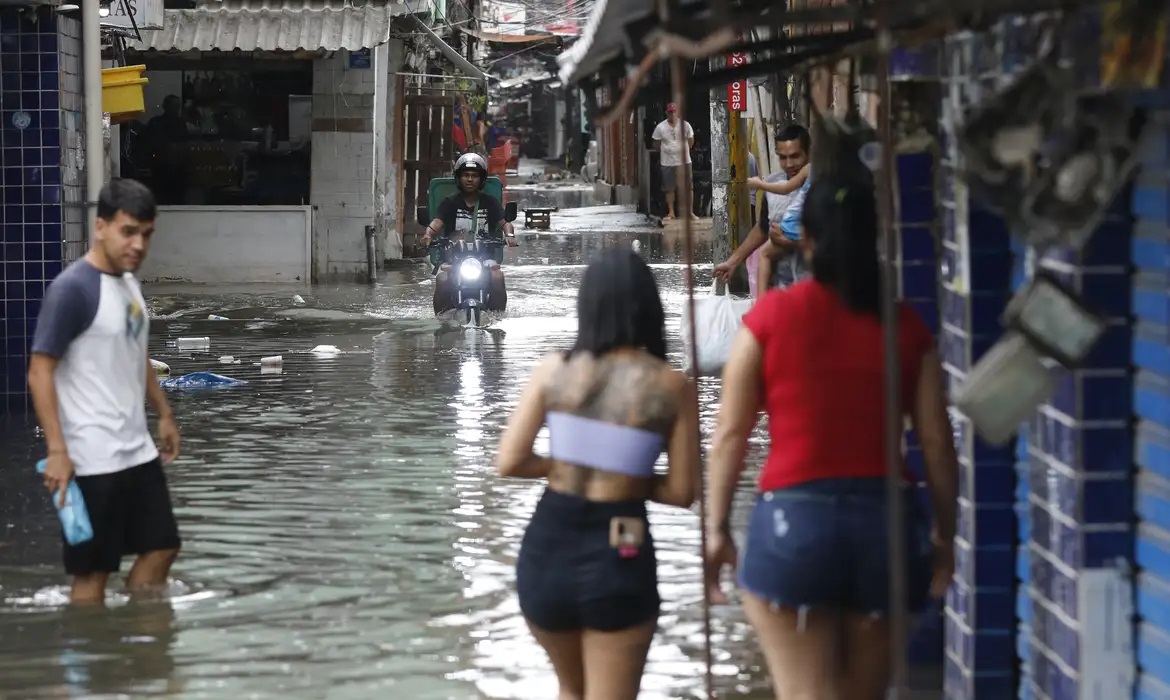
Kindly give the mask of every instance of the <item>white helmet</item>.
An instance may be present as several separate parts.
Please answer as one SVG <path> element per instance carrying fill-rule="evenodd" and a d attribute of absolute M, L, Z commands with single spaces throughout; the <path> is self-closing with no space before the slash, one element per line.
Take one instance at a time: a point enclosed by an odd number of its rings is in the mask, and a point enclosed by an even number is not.
<path fill-rule="evenodd" d="M 476 170 L 480 173 L 481 177 L 479 189 L 483 189 L 485 185 L 488 174 L 487 164 L 484 158 L 478 154 L 473 152 L 468 152 L 460 156 L 455 163 L 454 171 L 454 175 L 457 179 L 462 171 L 470 169 Z"/>

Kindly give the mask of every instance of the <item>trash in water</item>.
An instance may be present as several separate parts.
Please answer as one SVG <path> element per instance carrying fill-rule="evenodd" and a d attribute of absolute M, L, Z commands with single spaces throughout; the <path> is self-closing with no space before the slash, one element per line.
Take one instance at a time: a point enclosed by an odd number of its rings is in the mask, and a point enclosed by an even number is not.
<path fill-rule="evenodd" d="M 330 356 L 340 354 L 341 352 L 336 346 L 328 345 L 319 345 L 310 350 L 311 354 L 326 356 Z"/>
<path fill-rule="evenodd" d="M 191 337 L 189 338 L 178 338 L 176 342 L 176 347 L 181 351 L 205 351 L 209 349 L 210 345 L 210 337 Z"/>
<path fill-rule="evenodd" d="M 151 359 L 150 362 L 155 371 L 159 375 L 169 375 L 171 370 L 169 366 L 165 363 L 155 360 Z"/>
<path fill-rule="evenodd" d="M 212 314 L 208 316 L 208 320 L 218 321 L 229 320 L 227 317 Z"/>
<path fill-rule="evenodd" d="M 282 366 L 278 365 L 274 366 L 264 366 L 262 365 L 260 369 L 261 375 L 278 375 L 282 374 Z"/>
<path fill-rule="evenodd" d="M 283 359 L 282 356 L 271 356 L 267 357 L 262 357 L 260 363 L 261 367 L 278 367 L 282 366 Z"/>
<path fill-rule="evenodd" d="M 240 360 L 237 359 L 233 356 L 227 355 L 229 356 L 221 356 L 218 361 L 222 364 L 240 364 Z"/>
<path fill-rule="evenodd" d="M 293 300 L 294 304 L 302 305 L 306 303 L 302 296 L 298 294 L 299 295 L 294 295 Z"/>
<path fill-rule="evenodd" d="M 194 372 L 179 377 L 162 380 L 160 384 L 165 388 L 172 389 L 199 389 L 228 387 L 242 385 L 248 382 L 208 372 Z"/>
<path fill-rule="evenodd" d="M 641 241 L 635 239 L 632 243 L 632 250 L 636 253 L 640 254 L 642 246 Z"/>

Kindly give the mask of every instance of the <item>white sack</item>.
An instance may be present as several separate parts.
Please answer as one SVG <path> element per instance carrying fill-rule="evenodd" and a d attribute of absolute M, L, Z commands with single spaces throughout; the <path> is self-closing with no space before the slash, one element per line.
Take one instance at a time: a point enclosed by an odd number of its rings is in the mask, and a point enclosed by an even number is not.
<path fill-rule="evenodd" d="M 729 295 L 718 296 L 713 293 L 708 296 L 695 299 L 695 310 L 698 376 L 719 376 L 729 357 L 735 337 L 742 326 L 742 316 L 750 310 L 754 300 L 736 298 Z M 686 353 L 684 365 L 689 371 L 691 362 L 689 312 L 684 304 L 681 326 L 681 331 Z"/>

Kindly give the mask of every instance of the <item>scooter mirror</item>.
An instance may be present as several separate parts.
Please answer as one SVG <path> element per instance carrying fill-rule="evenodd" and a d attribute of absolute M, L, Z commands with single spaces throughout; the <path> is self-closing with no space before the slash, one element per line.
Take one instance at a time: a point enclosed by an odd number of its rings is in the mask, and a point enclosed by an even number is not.
<path fill-rule="evenodd" d="M 416 219 L 418 224 L 424 228 L 430 225 L 431 221 L 429 214 L 428 207 L 424 206 L 420 206 L 416 208 Z"/>
<path fill-rule="evenodd" d="M 504 217 L 506 221 L 511 222 L 515 221 L 518 215 L 518 209 L 516 201 L 506 203 L 505 208 L 505 215 Z"/>

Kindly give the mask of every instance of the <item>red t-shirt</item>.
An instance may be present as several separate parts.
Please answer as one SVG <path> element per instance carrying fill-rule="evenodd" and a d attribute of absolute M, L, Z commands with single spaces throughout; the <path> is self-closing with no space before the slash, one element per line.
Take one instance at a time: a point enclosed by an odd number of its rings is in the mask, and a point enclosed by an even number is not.
<path fill-rule="evenodd" d="M 758 484 L 761 491 L 774 490 L 807 481 L 829 478 L 874 477 L 885 476 L 885 413 L 883 331 L 877 317 L 850 311 L 832 290 L 810 279 L 764 295 L 744 317 L 744 324 L 762 345 L 762 398 L 769 420 L 771 448 Z M 909 305 L 900 304 L 898 326 L 901 361 L 901 401 L 907 412 L 912 404 L 923 357 L 933 346 L 933 338 L 923 319 Z"/>

